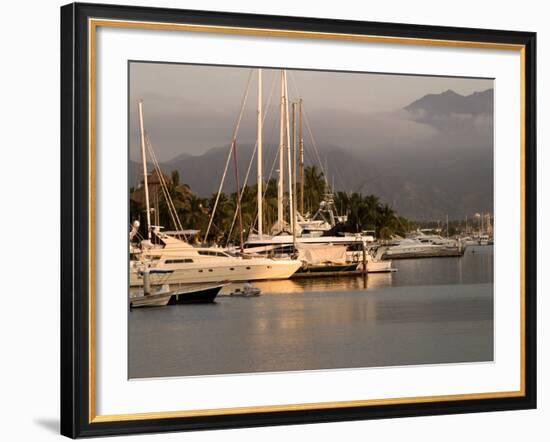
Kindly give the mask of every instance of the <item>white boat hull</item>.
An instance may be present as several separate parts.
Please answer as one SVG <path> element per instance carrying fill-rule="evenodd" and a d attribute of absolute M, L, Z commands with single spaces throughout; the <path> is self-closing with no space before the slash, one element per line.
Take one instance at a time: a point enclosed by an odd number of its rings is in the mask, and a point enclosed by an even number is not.
<path fill-rule="evenodd" d="M 286 279 L 293 275 L 301 267 L 301 262 L 294 260 L 243 259 L 241 263 L 232 264 L 231 266 L 220 266 L 214 264 L 210 266 L 202 266 L 191 264 L 172 265 L 162 264 L 152 268 L 164 268 L 173 270 L 173 273 L 158 275 L 151 275 L 151 284 L 177 284 L 219 282 L 228 281 L 237 282 L 261 280 Z M 135 262 L 131 264 L 130 273 L 130 286 L 138 286 L 143 285 L 143 279 L 138 275 L 141 267 L 139 263 Z"/>
<path fill-rule="evenodd" d="M 392 264 L 391 260 L 373 258 L 373 256 L 369 253 L 366 254 L 367 266 L 367 273 L 372 273 L 393 272 Z M 363 269 L 363 257 L 362 252 L 356 251 L 348 251 L 346 255 L 347 255 L 347 261 L 350 262 L 358 263 L 357 270 L 362 271 Z"/>
<path fill-rule="evenodd" d="M 391 265 L 391 260 L 383 260 L 381 261 L 367 261 L 367 273 L 376 273 L 389 272 L 393 272 L 394 270 Z M 357 270 L 362 271 L 363 269 L 363 264 L 362 262 L 358 264 Z"/>
<path fill-rule="evenodd" d="M 130 299 L 130 304 L 132 308 L 143 307 L 156 307 L 165 306 L 168 304 L 171 297 L 171 293 L 166 294 L 160 294 L 154 295 L 156 294 L 145 296 L 137 296 Z"/>
<path fill-rule="evenodd" d="M 395 247 L 391 247 L 386 250 L 383 256 L 384 259 L 402 259 L 411 258 L 434 257 L 453 257 L 462 256 L 464 250 L 460 247 L 456 247 L 433 245 L 419 246 Z"/>

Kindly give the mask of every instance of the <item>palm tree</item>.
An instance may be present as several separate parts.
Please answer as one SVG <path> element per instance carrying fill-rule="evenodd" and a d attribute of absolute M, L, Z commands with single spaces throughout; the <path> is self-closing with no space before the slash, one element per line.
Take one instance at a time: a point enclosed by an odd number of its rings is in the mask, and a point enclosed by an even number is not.
<path fill-rule="evenodd" d="M 318 171 L 317 167 L 315 165 L 309 166 L 304 169 L 304 197 L 305 205 L 309 212 L 316 210 L 320 203 L 326 190 L 326 185 L 325 178 L 322 172 Z"/>
<path fill-rule="evenodd" d="M 204 200 L 193 195 L 190 196 L 188 203 L 182 215 L 183 215 L 181 220 L 184 228 L 203 230 L 206 226 L 208 219 L 204 207 Z"/>
<path fill-rule="evenodd" d="M 378 236 L 383 239 L 388 239 L 394 234 L 396 225 L 396 218 L 395 213 L 391 207 L 386 204 L 384 204 L 380 209 L 378 214 L 377 225 Z"/>
<path fill-rule="evenodd" d="M 372 230 L 376 228 L 379 216 L 380 216 L 381 204 L 379 197 L 371 194 L 363 198 L 363 204 L 365 207 L 364 228 Z"/>
<path fill-rule="evenodd" d="M 342 192 L 337 192 L 334 198 L 335 204 L 348 218 L 346 224 L 338 227 L 343 232 L 359 232 L 366 229 L 375 230 L 377 236 L 384 239 L 396 234 L 403 235 L 414 227 L 414 223 L 403 217 L 398 216 L 390 205 L 382 203 L 377 195 L 364 195 L 356 192 L 349 194 Z M 188 185 L 181 183 L 179 174 L 175 169 L 169 178 L 165 177 L 168 193 L 174 204 L 178 216 L 184 228 L 206 231 L 216 198 L 216 193 L 209 198 L 200 198 L 192 193 Z M 222 192 L 219 197 L 216 211 L 207 240 L 222 244 L 229 240 L 238 241 L 239 237 L 238 227 L 234 227 L 230 236 L 230 230 L 236 210 L 236 193 L 229 195 Z M 315 165 L 305 168 L 305 189 L 304 196 L 307 210 L 313 211 L 317 209 L 326 191 L 326 185 L 323 173 Z M 277 184 L 274 178 L 266 184 L 263 204 L 264 230 L 266 233 L 277 220 Z M 241 204 L 244 230 L 254 228 L 257 222 L 256 185 L 244 187 Z M 159 220 L 162 226 L 171 226 L 172 222 L 166 200 L 161 192 L 158 199 Z M 143 203 L 139 199 L 131 198 L 130 203 L 131 220 L 140 218 L 144 210 Z"/>

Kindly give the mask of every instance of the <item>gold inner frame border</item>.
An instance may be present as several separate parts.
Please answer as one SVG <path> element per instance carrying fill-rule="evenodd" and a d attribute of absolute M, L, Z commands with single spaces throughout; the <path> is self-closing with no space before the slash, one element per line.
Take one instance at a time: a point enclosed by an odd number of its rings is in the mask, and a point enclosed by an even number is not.
<path fill-rule="evenodd" d="M 332 33 L 256 28 L 138 21 L 89 18 L 88 23 L 88 50 L 89 138 L 88 148 L 89 170 L 89 229 L 88 233 L 89 247 L 89 390 L 89 423 L 227 415 L 305 410 L 311 410 L 435 402 L 508 398 L 525 396 L 525 250 L 525 110 L 526 106 L 525 79 L 525 46 L 520 44 L 398 37 L 356 34 Z M 96 161 L 96 36 L 98 27 L 108 27 L 226 34 L 317 39 L 362 42 L 491 49 L 518 51 L 520 55 L 520 107 L 520 180 L 521 211 L 520 270 L 520 389 L 516 391 L 479 393 L 361 400 L 240 407 L 105 415 L 96 415 L 96 305 L 95 294 L 96 252 L 95 254 Z"/>

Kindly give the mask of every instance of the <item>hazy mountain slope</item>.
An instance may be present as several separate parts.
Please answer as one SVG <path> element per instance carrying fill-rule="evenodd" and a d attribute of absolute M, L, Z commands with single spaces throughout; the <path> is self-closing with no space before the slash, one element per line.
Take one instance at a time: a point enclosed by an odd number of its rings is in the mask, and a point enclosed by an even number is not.
<path fill-rule="evenodd" d="M 343 118 L 334 119 L 330 124 L 317 124 L 313 116 L 312 122 L 319 150 L 319 159 L 306 137 L 306 164 L 328 165 L 328 179 L 338 190 L 377 194 L 400 213 L 414 219 L 443 219 L 447 216 L 460 219 L 479 211 L 493 211 L 493 89 L 465 96 L 449 91 L 424 96 L 394 114 L 374 114 L 368 118 L 351 112 Z M 163 164 L 165 171 L 178 170 L 182 181 L 190 186 L 193 192 L 201 196 L 208 196 L 217 191 L 229 147 L 213 148 L 200 156 L 183 154 Z M 254 148 L 250 144 L 238 145 L 239 171 L 242 184 Z M 264 174 L 266 179 L 272 167 L 276 146 L 267 143 L 264 147 Z M 224 191 L 235 191 L 234 165 L 231 160 Z M 140 167 L 130 163 L 130 182 L 134 184 L 140 180 Z M 255 159 L 248 183 L 256 183 Z M 276 177 L 277 164 L 271 177 Z"/>

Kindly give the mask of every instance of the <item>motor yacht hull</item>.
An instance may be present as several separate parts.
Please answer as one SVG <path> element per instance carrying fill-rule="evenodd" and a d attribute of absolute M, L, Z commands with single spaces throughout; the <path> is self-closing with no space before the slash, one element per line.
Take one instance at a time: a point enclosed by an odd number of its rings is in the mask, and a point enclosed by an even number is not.
<path fill-rule="evenodd" d="M 219 284 L 215 285 L 211 285 L 203 286 L 199 285 L 195 287 L 187 287 L 183 289 L 176 289 L 169 301 L 169 305 L 180 304 L 213 303 L 220 291 L 226 284 Z"/>
<path fill-rule="evenodd" d="M 397 247 L 386 250 L 383 256 L 384 259 L 402 259 L 442 257 L 461 257 L 464 253 L 464 249 L 460 247 L 451 247 L 437 246 L 429 247 L 419 246 L 417 247 L 403 248 Z"/>
<path fill-rule="evenodd" d="M 171 274 L 151 276 L 151 282 L 155 284 L 174 284 L 227 282 L 240 282 L 261 280 L 286 279 L 293 275 L 301 267 L 301 262 L 296 260 L 275 260 L 260 258 L 252 258 L 250 259 L 243 259 L 238 263 L 233 263 L 229 265 L 219 265 L 215 263 L 203 265 L 196 263 L 174 265 L 159 263 L 157 268 L 166 268 L 172 270 Z M 141 264 L 134 261 L 130 267 L 130 286 L 138 286 L 143 284 L 143 280 L 139 275 Z"/>

